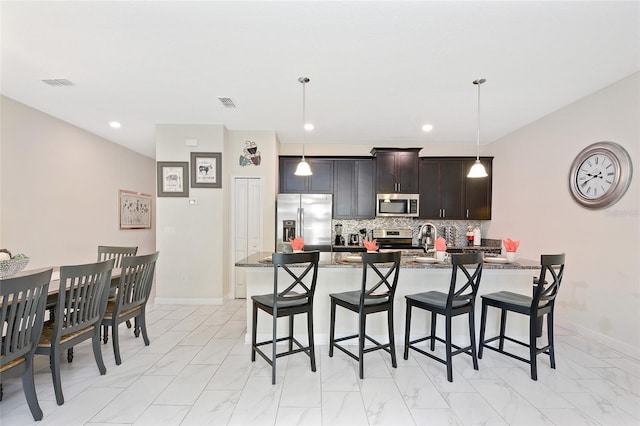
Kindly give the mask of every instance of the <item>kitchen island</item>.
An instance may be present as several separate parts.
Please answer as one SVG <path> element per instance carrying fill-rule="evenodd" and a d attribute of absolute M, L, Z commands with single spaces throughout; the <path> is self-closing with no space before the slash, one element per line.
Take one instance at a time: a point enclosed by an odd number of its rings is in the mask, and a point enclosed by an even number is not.
<path fill-rule="evenodd" d="M 362 276 L 362 264 L 354 260 L 350 253 L 321 253 L 314 302 L 314 328 L 316 345 L 327 345 L 330 321 L 330 293 L 355 290 L 360 288 Z M 401 346 L 404 338 L 405 310 L 405 295 L 433 290 L 448 292 L 451 275 L 451 263 L 417 263 L 415 254 L 403 255 L 394 304 L 394 326 L 397 345 Z M 476 307 L 476 331 L 479 335 L 481 307 L 480 295 L 502 290 L 508 290 L 524 294 L 531 294 L 533 277 L 539 273 L 539 260 L 518 259 L 515 263 L 484 263 Z M 270 260 L 271 252 L 259 252 L 237 262 L 236 267 L 246 268 L 247 296 L 247 330 L 244 342 L 251 343 L 252 317 L 251 295 L 273 293 L 273 266 Z M 336 337 L 356 333 L 358 328 L 357 315 L 342 309 L 336 315 Z M 387 341 L 386 314 L 374 314 L 367 317 L 367 333 L 382 342 Z M 506 330 L 509 335 L 523 338 L 528 335 L 528 323 L 525 316 L 511 314 Z M 412 327 L 412 336 L 425 335 L 429 329 L 430 317 L 422 309 L 413 312 Z M 453 320 L 453 343 L 462 344 L 468 341 L 468 324 L 466 317 Z M 270 339 L 271 319 L 263 313 L 259 313 L 258 324 L 258 340 Z M 490 310 L 487 319 L 487 336 L 495 335 L 498 329 L 499 315 L 498 310 Z M 301 315 L 296 317 L 294 334 L 302 341 L 306 341 L 306 318 Z M 287 328 L 287 318 L 280 318 L 278 324 L 279 336 L 285 336 Z M 444 336 L 444 319 L 438 318 L 438 334 Z"/>

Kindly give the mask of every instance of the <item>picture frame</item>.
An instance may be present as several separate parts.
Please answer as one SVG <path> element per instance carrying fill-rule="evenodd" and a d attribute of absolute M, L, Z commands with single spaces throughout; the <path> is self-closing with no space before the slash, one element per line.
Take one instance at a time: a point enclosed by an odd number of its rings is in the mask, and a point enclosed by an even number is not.
<path fill-rule="evenodd" d="M 222 154 L 214 152 L 191 152 L 191 187 L 198 188 L 222 188 L 222 184 L 221 180 L 222 174 Z"/>
<path fill-rule="evenodd" d="M 188 162 L 157 162 L 157 197 L 188 197 L 189 193 L 188 176 Z"/>
<path fill-rule="evenodd" d="M 152 199 L 150 194 L 143 193 L 125 190 L 119 190 L 119 217 L 120 229 L 147 229 L 151 228 Z"/>

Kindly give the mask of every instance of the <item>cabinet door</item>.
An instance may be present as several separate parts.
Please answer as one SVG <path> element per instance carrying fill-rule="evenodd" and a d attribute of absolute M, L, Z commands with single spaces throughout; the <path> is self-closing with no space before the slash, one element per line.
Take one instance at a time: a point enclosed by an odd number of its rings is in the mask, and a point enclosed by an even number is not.
<path fill-rule="evenodd" d="M 333 218 L 338 219 L 345 219 L 354 217 L 354 178 L 355 162 L 350 160 L 336 160 L 334 164 L 334 181 L 335 183 L 333 195 Z"/>
<path fill-rule="evenodd" d="M 466 189 L 465 191 L 466 205 L 465 217 L 469 219 L 484 220 L 491 220 L 492 190 L 492 160 L 489 158 L 480 158 L 488 174 L 487 178 L 466 178 Z M 467 173 L 476 160 L 466 160 L 466 171 Z"/>
<path fill-rule="evenodd" d="M 307 159 L 311 168 L 313 174 L 308 177 L 308 181 L 307 192 L 312 193 L 324 193 L 331 194 L 333 191 L 333 173 L 334 161 L 325 159 Z"/>
<path fill-rule="evenodd" d="M 297 166 L 300 161 L 300 158 L 280 158 L 279 166 L 280 164 L 279 177 L 280 184 L 279 191 L 281 193 L 303 193 L 307 192 L 307 187 L 308 181 L 307 177 L 301 176 L 297 176 L 294 174 Z"/>
<path fill-rule="evenodd" d="M 440 183 L 439 162 L 435 160 L 420 159 L 419 164 L 419 193 L 420 197 L 419 204 L 419 217 L 425 219 L 435 219 L 440 218 L 441 205 L 440 204 Z"/>
<path fill-rule="evenodd" d="M 398 185 L 397 188 L 397 192 L 408 194 L 413 194 L 418 193 L 418 180 L 419 158 L 415 152 L 397 152 L 395 155 L 395 174 Z"/>
<path fill-rule="evenodd" d="M 395 153 L 387 152 L 382 152 L 377 154 L 376 163 L 377 173 L 376 185 L 377 193 L 392 193 L 396 192 L 396 185 L 395 166 L 396 160 Z"/>
<path fill-rule="evenodd" d="M 443 219 L 465 219 L 465 192 L 466 164 L 464 160 L 444 160 L 440 162 L 440 197 Z"/>
<path fill-rule="evenodd" d="M 375 186 L 376 168 L 376 162 L 373 160 L 356 160 L 355 162 L 354 195 L 355 193 L 354 204 L 355 211 L 354 218 L 375 218 L 376 196 Z M 340 181 L 336 181 L 336 187 L 342 184 Z"/>

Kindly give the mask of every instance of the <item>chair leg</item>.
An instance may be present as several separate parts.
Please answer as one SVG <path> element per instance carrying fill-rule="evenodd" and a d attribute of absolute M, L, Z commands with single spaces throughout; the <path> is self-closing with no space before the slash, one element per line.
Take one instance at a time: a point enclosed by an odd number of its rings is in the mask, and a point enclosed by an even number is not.
<path fill-rule="evenodd" d="M 506 326 L 506 322 L 507 312 L 504 308 L 501 311 L 500 333 L 499 345 L 499 349 L 502 351 L 504 348 L 504 341 Z"/>
<path fill-rule="evenodd" d="M 394 325 L 393 316 L 393 308 L 391 305 L 387 311 L 388 315 L 388 325 L 389 333 L 390 351 L 392 362 L 392 367 L 397 368 L 397 363 L 395 347 Z"/>
<path fill-rule="evenodd" d="M 289 315 L 289 333 L 288 346 L 288 350 L 291 351 L 293 350 L 293 341 L 294 321 L 294 315 Z"/>
<path fill-rule="evenodd" d="M 547 331 L 549 348 L 550 364 L 551 368 L 554 369 L 556 368 L 555 361 L 554 340 L 553 321 L 553 309 L 547 315 Z"/>
<path fill-rule="evenodd" d="M 112 342 L 114 353 L 114 354 L 116 365 L 120 365 L 121 364 L 121 360 L 119 348 L 119 341 L 118 324 L 115 320 L 115 318 L 114 317 L 114 321 L 112 324 Z"/>
<path fill-rule="evenodd" d="M 103 343 L 106 344 L 107 344 L 108 340 L 108 327 L 107 325 L 103 325 Z"/>
<path fill-rule="evenodd" d="M 315 347 L 313 327 L 313 312 L 311 307 L 307 313 L 308 333 L 309 348 L 311 361 L 311 370 L 316 373 L 315 351 Z"/>
<path fill-rule="evenodd" d="M 251 361 L 255 363 L 256 355 L 256 349 L 255 351 L 257 340 L 257 306 L 254 302 L 252 305 L 252 338 L 251 357 Z"/>
<path fill-rule="evenodd" d="M 130 329 L 132 326 L 131 322 L 132 321 L 128 320 L 126 322 L 127 329 L 128 328 Z"/>
<path fill-rule="evenodd" d="M 60 359 L 61 355 L 59 347 L 57 348 L 51 347 L 50 358 L 50 366 L 52 374 L 53 383 L 54 391 L 56 398 L 57 405 L 64 405 L 64 398 L 61 385 L 60 368 Z"/>
<path fill-rule="evenodd" d="M 485 336 L 486 323 L 487 309 L 488 307 L 484 301 L 483 300 L 482 306 L 481 323 L 480 338 L 479 342 L 478 359 L 482 359 Z"/>
<path fill-rule="evenodd" d="M 410 333 L 412 306 L 407 298 L 406 307 L 406 314 L 405 329 L 404 350 L 403 359 L 408 360 L 409 347 L 410 337 Z"/>
<path fill-rule="evenodd" d="M 335 326 L 336 308 L 336 304 L 334 300 L 332 298 L 331 302 L 330 323 L 330 328 L 329 353 L 329 357 L 333 357 L 333 353 L 335 333 Z"/>
<path fill-rule="evenodd" d="M 532 316 L 529 319 L 529 344 L 531 375 L 532 380 L 537 380 L 537 343 L 536 339 L 537 331 L 537 319 Z"/>
<path fill-rule="evenodd" d="M 432 312 L 431 319 L 431 328 L 430 343 L 430 347 L 431 351 L 435 351 L 435 340 L 436 330 L 437 314 L 434 312 Z"/>
<path fill-rule="evenodd" d="M 137 317 L 135 318 L 134 319 L 134 335 L 136 338 L 139 337 L 140 333 L 140 324 L 139 326 Z M 128 328 L 132 328 L 130 326 L 130 320 L 127 320 L 127 321 Z"/>
<path fill-rule="evenodd" d="M 92 339 L 92 343 L 94 355 L 100 374 L 102 375 L 106 374 L 106 368 L 103 359 L 101 351 L 100 332 L 100 326 L 96 326 L 96 330 L 94 335 Z"/>
<path fill-rule="evenodd" d="M 366 316 L 362 311 L 359 314 L 359 341 L 358 346 L 359 346 L 358 350 L 359 366 L 359 375 L 360 379 L 364 379 L 364 364 L 363 366 L 364 356 L 365 337 L 366 331 Z"/>
<path fill-rule="evenodd" d="M 272 356 L 271 360 L 272 366 L 272 384 L 275 385 L 276 383 L 276 367 L 277 347 L 276 343 L 277 335 L 277 312 L 275 308 L 272 317 L 273 322 L 272 323 Z"/>
<path fill-rule="evenodd" d="M 140 327 L 139 328 L 142 334 L 145 346 L 149 346 L 150 342 L 148 335 L 148 333 L 146 327 L 146 311 L 144 306 L 142 309 L 141 315 L 140 313 L 135 319 L 136 327 Z"/>
<path fill-rule="evenodd" d="M 451 316 L 447 315 L 445 316 L 446 332 L 446 336 L 445 340 L 446 340 L 445 346 L 446 354 L 447 376 L 447 380 L 452 383 L 452 345 L 451 347 L 452 341 L 452 332 L 451 328 L 452 324 L 452 320 Z"/>
<path fill-rule="evenodd" d="M 475 329 L 475 318 L 473 308 L 469 313 L 469 328 L 470 336 L 471 350 L 473 365 L 475 370 L 479 369 L 478 365 L 478 361 L 476 348 Z"/>
<path fill-rule="evenodd" d="M 74 356 L 73 350 L 73 347 L 69 348 L 68 347 L 67 354 L 67 360 L 70 364 L 73 360 Z"/>
<path fill-rule="evenodd" d="M 33 355 L 27 357 L 26 362 L 26 369 L 22 376 L 23 387 L 26 399 L 30 410 L 35 421 L 40 421 L 43 417 L 43 413 L 41 408 L 39 405 L 35 388 L 33 362 Z"/>

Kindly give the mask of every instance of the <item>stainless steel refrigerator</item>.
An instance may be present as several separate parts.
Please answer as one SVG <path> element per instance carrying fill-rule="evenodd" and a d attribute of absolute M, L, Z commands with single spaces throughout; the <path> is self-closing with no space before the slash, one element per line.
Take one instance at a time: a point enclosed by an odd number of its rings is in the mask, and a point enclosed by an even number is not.
<path fill-rule="evenodd" d="M 318 250 L 324 252 L 331 252 L 331 246 L 332 194 L 278 194 L 276 206 L 277 210 L 276 221 L 276 252 L 291 251 L 290 239 L 301 236 L 305 243 L 304 250 Z"/>

